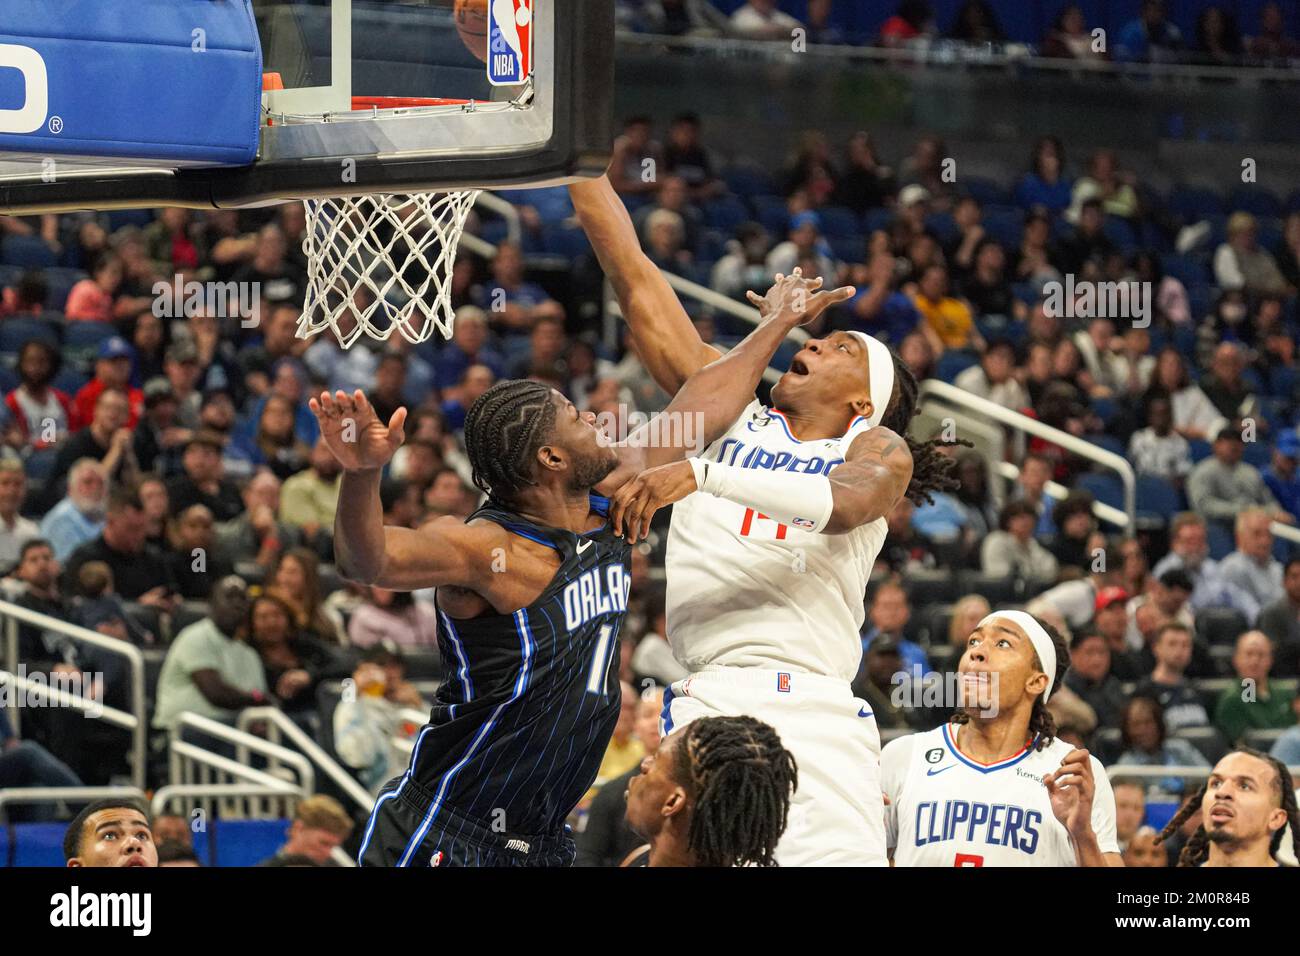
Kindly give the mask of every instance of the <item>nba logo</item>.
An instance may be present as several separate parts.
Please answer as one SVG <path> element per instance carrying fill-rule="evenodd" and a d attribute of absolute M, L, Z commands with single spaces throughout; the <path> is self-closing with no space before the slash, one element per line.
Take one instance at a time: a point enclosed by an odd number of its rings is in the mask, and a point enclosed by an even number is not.
<path fill-rule="evenodd" d="M 778 692 L 789 693 L 791 689 L 791 676 L 789 673 L 781 672 L 778 673 L 777 688 Z"/>
<path fill-rule="evenodd" d="M 441 850 L 435 851 L 430 860 L 429 867 L 439 867 L 443 859 L 443 854 Z"/>
<path fill-rule="evenodd" d="M 523 83 L 532 72 L 532 39 L 531 32 L 533 8 L 533 0 L 488 0 L 488 46 L 487 69 L 489 82 L 493 85 L 515 85 Z"/>

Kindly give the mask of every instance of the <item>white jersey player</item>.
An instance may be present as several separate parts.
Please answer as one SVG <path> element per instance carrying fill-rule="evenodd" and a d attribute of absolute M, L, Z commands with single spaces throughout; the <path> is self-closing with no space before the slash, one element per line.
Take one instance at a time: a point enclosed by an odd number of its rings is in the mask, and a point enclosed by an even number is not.
<path fill-rule="evenodd" d="M 956 720 L 937 729 L 896 739 L 885 747 L 882 758 L 888 839 L 897 866 L 1122 866 L 1116 835 L 1116 813 L 1113 793 L 1101 763 L 1086 751 L 1052 738 L 1054 727 L 1044 704 L 1067 666 L 1063 641 L 1025 611 L 995 612 L 980 621 L 957 668 L 972 702 Z"/>
<path fill-rule="evenodd" d="M 700 717 L 751 715 L 773 726 L 798 763 L 799 784 L 776 859 L 783 865 L 886 865 L 878 735 L 871 709 L 850 690 L 862 655 L 860 635 L 867 579 L 887 532 L 884 517 L 904 494 L 920 500 L 929 491 L 952 486 L 950 461 L 929 444 L 914 444 L 902 436 L 915 411 L 916 382 L 884 344 L 860 332 L 838 332 L 807 342 L 772 391 L 773 408 L 753 402 L 724 434 L 691 459 L 644 472 L 617 492 L 610 517 L 634 538 L 645 533 L 654 510 L 676 501 L 667 552 L 667 630 L 675 655 L 692 673 L 666 693 L 662 732 L 669 733 Z M 669 395 L 720 354 L 697 333 L 659 271 L 642 253 L 626 211 L 606 179 L 571 186 L 575 208 L 618 295 L 642 363 Z M 750 299 L 767 315 L 771 305 L 750 292 Z"/>

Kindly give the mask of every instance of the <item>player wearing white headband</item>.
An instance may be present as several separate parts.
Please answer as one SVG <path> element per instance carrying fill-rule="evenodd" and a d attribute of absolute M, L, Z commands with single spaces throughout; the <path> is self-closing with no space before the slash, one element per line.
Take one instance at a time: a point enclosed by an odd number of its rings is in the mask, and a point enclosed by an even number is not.
<path fill-rule="evenodd" d="M 957 667 L 962 695 L 958 712 L 941 728 L 892 740 L 882 754 L 888 840 L 897 866 L 1123 866 L 1116 837 L 1116 813 L 1113 793 L 1102 764 L 1087 752 L 1055 739 L 1055 724 L 1046 704 L 1068 667 L 1068 651 L 1057 631 L 1023 611 L 996 611 L 980 620 Z"/>
<path fill-rule="evenodd" d="M 695 453 L 694 459 L 645 471 L 615 495 L 610 516 L 633 537 L 643 537 L 655 510 L 675 501 L 667 547 L 667 635 L 675 655 L 690 674 L 667 692 L 661 730 L 667 734 L 700 717 L 751 715 L 771 725 L 797 760 L 799 781 L 786 831 L 775 853 L 780 865 L 886 865 L 879 769 L 880 741 L 871 709 L 850 690 L 862 657 L 861 633 L 867 580 L 886 535 L 886 515 L 904 495 L 921 502 L 929 492 L 956 486 L 950 461 L 929 442 L 913 442 L 905 433 L 916 409 L 917 383 L 905 366 L 879 340 L 858 333 L 836 332 L 808 340 L 771 391 L 772 407 L 753 400 L 723 435 Z M 720 354 L 699 335 L 662 275 L 643 253 L 623 204 L 605 179 L 570 186 L 574 205 L 630 325 L 638 358 L 669 395 Z M 750 298 L 766 315 L 772 304 L 751 293 Z"/>

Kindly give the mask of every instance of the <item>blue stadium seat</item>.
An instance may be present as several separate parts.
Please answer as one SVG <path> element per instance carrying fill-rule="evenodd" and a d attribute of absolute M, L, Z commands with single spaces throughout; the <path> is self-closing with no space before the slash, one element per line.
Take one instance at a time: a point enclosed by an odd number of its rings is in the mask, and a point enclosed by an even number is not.
<path fill-rule="evenodd" d="M 1224 212 L 1222 197 L 1216 192 L 1204 188 L 1185 186 L 1175 186 L 1166 201 L 1166 205 L 1171 212 L 1181 216 L 1189 223 L 1198 221 L 1210 215 L 1220 215 Z"/>
<path fill-rule="evenodd" d="M 116 328 L 110 323 L 82 321 L 68 322 L 64 329 L 64 344 L 68 349 L 79 350 L 92 350 L 98 347 L 101 342 L 117 334 Z"/>
<path fill-rule="evenodd" d="M 142 210 L 115 210 L 107 213 L 107 229 L 110 234 L 126 227 L 134 227 L 142 229 L 151 224 L 155 218 L 155 210 L 149 209 Z"/>
<path fill-rule="evenodd" d="M 773 178 L 764 170 L 747 166 L 730 167 L 721 174 L 731 192 L 743 198 L 748 198 L 759 195 L 771 195 L 776 193 L 777 186 Z"/>
<path fill-rule="evenodd" d="M 1224 525 L 1216 521 L 1207 521 L 1207 539 L 1210 557 L 1216 560 L 1221 560 L 1234 550 L 1235 544 L 1232 532 Z M 1197 633 L 1202 633 L 1199 628 Z"/>
<path fill-rule="evenodd" d="M 887 230 L 896 216 L 892 210 L 881 208 L 867 210 L 863 220 L 863 228 L 868 235 L 880 230 Z"/>
<path fill-rule="evenodd" d="M 784 241 L 789 230 L 789 216 L 785 200 L 775 196 L 754 196 L 751 200 L 759 221 L 771 235 L 774 241 Z"/>
<path fill-rule="evenodd" d="M 75 365 L 69 364 L 63 367 L 55 377 L 51 383 L 53 387 L 72 397 L 89 382 L 90 376 Z"/>
<path fill-rule="evenodd" d="M 968 176 L 960 178 L 959 187 L 962 192 L 972 197 L 983 206 L 994 204 L 1009 204 L 1011 200 L 1008 188 L 1003 184 L 987 177 Z"/>
<path fill-rule="evenodd" d="M 935 233 L 941 244 L 946 244 L 957 237 L 958 229 L 951 214 L 944 212 L 939 213 L 933 213 L 926 218 L 925 222 L 926 228 Z"/>
<path fill-rule="evenodd" d="M 1272 449 L 1272 442 L 1257 440 L 1244 443 L 1243 461 L 1259 469 L 1267 467 L 1271 463 Z"/>
<path fill-rule="evenodd" d="M 1132 228 L 1128 220 L 1115 216 L 1108 216 L 1105 220 L 1103 226 L 1103 233 L 1115 244 L 1119 251 L 1127 254 L 1136 248 L 1137 242 Z"/>
<path fill-rule="evenodd" d="M 253 866 L 274 855 L 286 841 L 290 820 L 216 820 L 211 823 L 211 842 L 216 865 L 222 867 L 242 867 Z"/>
<path fill-rule="evenodd" d="M 1122 485 L 1118 478 L 1110 474 L 1089 472 L 1081 475 L 1077 480 L 1076 487 L 1091 493 L 1095 500 L 1119 509 L 1124 509 L 1124 498 Z"/>
<path fill-rule="evenodd" d="M 829 242 L 835 257 L 844 263 L 859 263 L 864 261 L 866 250 L 865 238 L 860 235 L 854 237 L 830 238 Z M 831 277 L 826 277 L 829 283 Z"/>
<path fill-rule="evenodd" d="M 1210 279 L 1209 262 L 1208 258 L 1203 256 L 1171 254 L 1161 257 L 1161 266 L 1165 274 L 1177 279 L 1189 289 L 1193 286 L 1202 285 Z"/>
<path fill-rule="evenodd" d="M 60 342 L 59 331 L 55 325 L 39 317 L 15 316 L 0 321 L 0 353 L 18 353 L 26 342 L 39 339 L 47 342 L 57 349 Z"/>
<path fill-rule="evenodd" d="M 940 358 L 936 370 L 936 376 L 944 382 L 952 383 L 959 374 L 978 363 L 978 357 L 970 352 L 952 349 L 947 349 Z"/>
<path fill-rule="evenodd" d="M 827 206 L 818 210 L 818 214 L 821 218 L 823 234 L 830 238 L 839 239 L 860 237 L 862 233 L 861 223 L 857 215 L 851 210 L 843 207 Z"/>
<path fill-rule="evenodd" d="M 62 867 L 66 864 L 61 846 L 67 827 L 67 823 L 22 823 L 11 825 L 12 840 L 12 858 L 7 854 L 0 857 L 6 865 L 17 867 Z"/>
<path fill-rule="evenodd" d="M 26 269 L 43 269 L 53 267 L 57 264 L 56 255 L 44 241 L 36 236 L 10 235 L 0 241 L 0 262 Z"/>
<path fill-rule="evenodd" d="M 591 250 L 590 243 L 583 229 L 560 226 L 543 226 L 543 245 L 546 252 L 562 256 L 570 260 L 576 259 L 590 254 Z"/>
<path fill-rule="evenodd" d="M 1290 399 L 1295 395 L 1297 387 L 1300 383 L 1300 376 L 1293 367 L 1279 366 L 1270 373 L 1268 385 L 1269 395 L 1279 399 Z"/>
<path fill-rule="evenodd" d="M 6 394 L 16 388 L 21 384 L 21 380 L 15 370 L 7 365 L 0 364 L 0 394 Z"/>
<path fill-rule="evenodd" d="M 1139 474 L 1137 478 L 1136 497 L 1138 511 L 1157 515 L 1167 521 L 1182 509 L 1181 495 L 1173 485 L 1164 479 L 1151 474 Z"/>
<path fill-rule="evenodd" d="M 1211 455 L 1212 449 L 1209 441 L 1202 439 L 1188 439 L 1190 456 L 1194 464 L 1198 463 Z"/>
<path fill-rule="evenodd" d="M 1276 196 L 1262 186 L 1255 185 L 1238 188 L 1230 195 L 1227 202 L 1227 208 L 1234 211 L 1240 210 L 1248 212 L 1260 217 L 1279 217 L 1283 210 L 1282 203 Z"/>
<path fill-rule="evenodd" d="M 43 273 L 48 289 L 46 300 L 44 304 L 46 308 L 60 311 L 64 309 L 70 292 L 77 282 L 87 278 L 87 274 L 83 270 L 59 267 L 45 269 Z"/>
<path fill-rule="evenodd" d="M 751 218 L 747 207 L 740 199 L 733 195 L 724 195 L 710 201 L 702 206 L 705 223 L 711 228 L 731 234 L 737 226 Z"/>

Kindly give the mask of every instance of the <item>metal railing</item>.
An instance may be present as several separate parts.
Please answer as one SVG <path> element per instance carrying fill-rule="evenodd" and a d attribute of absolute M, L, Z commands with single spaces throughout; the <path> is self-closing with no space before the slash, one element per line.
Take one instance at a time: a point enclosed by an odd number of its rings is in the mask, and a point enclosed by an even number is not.
<path fill-rule="evenodd" d="M 252 784 L 279 791 L 287 784 L 294 792 L 295 798 L 304 798 L 315 792 L 315 774 L 311 763 L 304 755 L 241 730 L 191 712 L 182 712 L 170 731 L 169 748 L 170 781 L 172 785 L 209 787 L 231 783 Z M 261 819 L 285 817 L 289 794 L 273 799 L 231 796 L 202 802 L 204 809 L 210 813 L 219 806 L 222 816 Z M 236 754 L 235 760 L 183 739 L 186 729 L 205 735 L 229 745 Z M 262 756 L 273 769 L 264 771 L 251 766 L 250 753 Z"/>
<path fill-rule="evenodd" d="M 373 807 L 375 798 L 325 750 L 283 712 L 273 707 L 253 707 L 241 711 L 237 720 L 238 729 L 245 732 L 253 722 L 265 722 L 267 727 L 267 742 L 280 746 L 282 737 L 306 759 L 325 774 L 342 792 L 368 814 Z M 269 766 L 273 773 L 277 767 L 273 761 Z M 421 715 L 421 721 L 427 719 Z"/>
<path fill-rule="evenodd" d="M 480 205 L 500 216 L 506 223 L 508 240 L 518 247 L 522 236 L 522 228 L 520 214 L 513 204 L 495 195 L 489 191 L 485 190 L 480 192 L 476 200 L 476 205 Z M 462 237 L 472 239 L 494 251 L 494 247 L 475 236 L 468 236 Z M 481 249 L 470 249 L 482 255 Z"/>
<path fill-rule="evenodd" d="M 6 819 L 7 807 L 14 804 L 60 803 L 64 802 L 83 803 L 101 799 L 126 797 L 139 800 L 142 805 L 146 803 L 146 795 L 143 790 L 134 787 L 116 786 L 88 787 L 41 787 L 0 789 L 0 820 Z"/>
<path fill-rule="evenodd" d="M 24 608 L 11 602 L 0 600 L 0 617 L 4 623 L 6 642 L 4 665 L 7 677 L 28 693 L 42 690 L 51 694 L 59 705 L 76 707 L 83 710 L 101 710 L 103 720 L 131 731 L 132 741 L 130 757 L 132 782 L 136 787 L 143 788 L 146 770 L 146 741 L 148 725 L 145 704 L 145 683 L 144 658 L 142 652 L 132 644 L 62 620 Z M 109 653 L 125 658 L 130 672 L 130 713 L 103 706 L 66 693 L 58 693 L 12 673 L 18 669 L 18 624 L 26 624 L 59 634 L 71 640 L 95 646 Z M 13 722 L 16 730 L 21 728 L 21 708 L 14 708 Z"/>
<path fill-rule="evenodd" d="M 928 398 L 969 409 L 1018 431 L 1049 441 L 1080 457 L 1117 472 L 1123 487 L 1124 506 L 1122 512 L 1112 516 L 1123 529 L 1126 536 L 1131 537 L 1136 533 L 1136 474 L 1131 464 L 1122 456 L 1068 433 L 947 383 L 934 379 L 927 379 L 920 383 L 920 396 L 922 401 Z"/>

